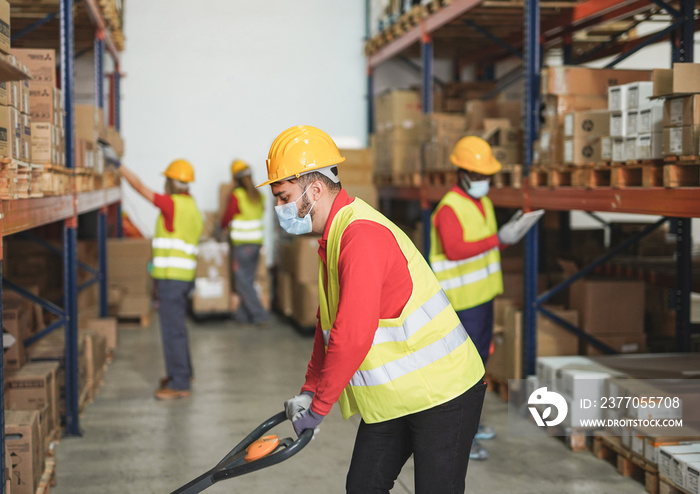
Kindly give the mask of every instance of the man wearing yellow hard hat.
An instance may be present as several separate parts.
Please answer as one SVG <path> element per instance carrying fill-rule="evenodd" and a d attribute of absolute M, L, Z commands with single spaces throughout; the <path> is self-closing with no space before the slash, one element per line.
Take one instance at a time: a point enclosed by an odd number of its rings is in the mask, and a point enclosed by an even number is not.
<path fill-rule="evenodd" d="M 345 159 L 327 133 L 310 126 L 295 126 L 282 133 L 272 143 L 267 162 L 269 184 L 277 204 L 275 210 L 282 229 L 292 234 L 316 233 L 322 235 L 319 244 L 319 315 L 312 354 L 301 393 L 285 401 L 285 410 L 297 433 L 318 427 L 337 400 L 345 419 L 359 412 L 361 419 L 346 482 L 346 493 L 389 492 L 409 456 L 414 455 L 416 492 L 464 493 L 469 447 L 477 428 L 485 392 L 484 367 L 475 348 L 426 261 L 408 237 L 398 227 L 359 198 L 349 197 L 339 181 L 338 171 Z"/>
<path fill-rule="evenodd" d="M 234 277 L 236 291 L 240 298 L 240 305 L 236 315 L 236 320 L 241 322 L 259 325 L 264 324 L 267 318 L 267 314 L 260 301 L 254 285 L 255 276 L 260 256 L 263 240 L 263 224 L 264 202 L 261 194 L 253 184 L 250 168 L 243 160 L 235 160 L 230 167 L 234 185 L 226 210 L 221 219 L 222 230 L 229 229 L 229 236 L 233 250 L 233 262 L 232 269 Z"/>
<path fill-rule="evenodd" d="M 166 179 L 165 194 L 158 194 L 143 184 L 137 176 L 123 165 L 118 168 L 121 174 L 136 191 L 160 210 L 152 243 L 153 253 L 153 262 L 152 276 L 155 280 L 158 294 L 160 325 L 166 372 L 166 377 L 162 378 L 155 393 L 155 399 L 166 400 L 188 397 L 193 374 L 185 319 L 189 293 L 192 289 L 196 270 L 198 245 L 203 228 L 202 216 L 189 192 L 188 184 L 194 181 L 194 169 L 188 161 L 179 159 L 172 162 L 164 172 Z"/>
<path fill-rule="evenodd" d="M 501 163 L 495 159 L 490 145 L 480 137 L 468 136 L 459 140 L 450 156 L 451 163 L 457 167 L 457 182 L 438 204 L 431 218 L 431 245 L 429 259 L 432 268 L 464 327 L 474 342 L 485 365 L 489 355 L 493 332 L 493 299 L 504 291 L 500 263 L 500 248 L 502 243 L 499 237 L 493 204 L 487 196 L 491 176 L 501 169 Z M 477 439 L 491 439 L 496 434 L 490 427 L 480 426 L 471 451 L 472 459 L 488 459 L 488 453 Z"/>

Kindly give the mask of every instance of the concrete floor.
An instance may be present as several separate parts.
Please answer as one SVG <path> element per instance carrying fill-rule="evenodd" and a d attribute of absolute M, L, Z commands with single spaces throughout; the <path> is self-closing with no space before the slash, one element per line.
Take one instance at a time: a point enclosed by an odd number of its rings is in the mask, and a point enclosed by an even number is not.
<path fill-rule="evenodd" d="M 213 466 L 236 444 L 261 422 L 281 410 L 283 401 L 297 392 L 301 385 L 313 341 L 274 319 L 269 328 L 255 329 L 227 321 L 190 323 L 191 348 L 196 374 L 194 392 L 190 398 L 171 402 L 157 402 L 152 395 L 163 368 L 157 320 L 147 329 L 120 329 L 118 350 L 106 373 L 105 383 L 81 417 L 82 438 L 65 437 L 56 445 L 57 483 L 51 494 L 167 494 Z M 621 477 L 610 464 L 595 458 L 587 452 L 573 454 L 557 439 L 546 437 L 513 437 L 507 435 L 507 406 L 494 393 L 487 393 L 483 420 L 501 433 L 487 444 L 491 457 L 488 461 L 470 463 L 466 492 L 535 494 L 586 493 L 642 494 L 645 488 L 635 481 Z M 242 492 L 261 494 L 342 493 L 358 419 L 343 420 L 335 406 L 315 439 L 294 458 L 273 467 L 219 483 L 206 490 L 208 494 Z M 414 494 L 412 465 L 410 459 L 392 492 L 400 494 Z M 295 436 L 287 422 L 274 430 L 281 436 Z"/>

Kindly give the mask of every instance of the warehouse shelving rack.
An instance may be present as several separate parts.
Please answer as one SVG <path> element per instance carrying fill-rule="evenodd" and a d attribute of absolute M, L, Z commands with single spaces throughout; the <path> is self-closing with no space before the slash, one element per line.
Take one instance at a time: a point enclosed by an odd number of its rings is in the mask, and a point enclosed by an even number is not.
<path fill-rule="evenodd" d="M 55 223 L 63 223 L 63 248 L 59 249 L 41 241 L 49 248 L 60 253 L 63 259 L 64 285 L 63 308 L 32 294 L 8 280 L 3 279 L 2 286 L 9 287 L 60 318 L 28 341 L 16 343 L 26 345 L 61 326 L 65 326 L 66 338 L 65 366 L 66 384 L 66 435 L 79 435 L 78 357 L 77 298 L 79 290 L 95 283 L 99 284 L 99 316 L 107 316 L 106 243 L 109 205 L 117 207 L 117 221 L 120 217 L 119 207 L 121 199 L 120 187 L 105 189 L 59 196 L 9 201 L 2 201 L 0 221 L 0 277 L 2 277 L 2 238 L 9 235 L 31 232 L 34 228 Z M 13 46 L 50 48 L 55 43 L 60 50 L 61 86 L 64 94 L 66 154 L 66 168 L 74 168 L 74 67 L 76 31 L 81 35 L 78 44 L 81 50 L 95 49 L 95 65 L 96 103 L 102 109 L 104 105 L 104 51 L 108 50 L 114 61 L 115 70 L 111 77 L 112 87 L 110 94 L 110 122 L 119 127 L 119 52 L 100 10 L 96 0 L 84 0 L 74 4 L 73 0 L 60 0 L 60 12 L 53 12 L 55 5 L 26 6 L 20 2 L 12 2 L 14 35 L 11 40 Z M 98 229 L 97 236 L 99 266 L 95 269 L 77 260 L 77 229 L 80 216 L 90 212 L 97 212 Z M 4 414 L 0 412 L 0 471 L 5 471 L 5 455 Z M 95 278 L 78 287 L 76 273 L 79 267 L 92 273 Z M 4 410 L 4 396 L 0 390 L 0 410 Z M 3 380 L 4 370 L 0 358 L 0 380 Z M 0 494 L 5 493 L 5 482 L 0 484 Z M 0 326 L 3 313 L 0 309 Z M 0 66 L 0 78 L 4 72 Z M 80 20 L 76 26 L 75 17 Z"/>
<path fill-rule="evenodd" d="M 524 81 L 523 112 L 523 184 L 521 189 L 507 187 L 492 190 L 489 195 L 496 207 L 529 209 L 538 208 L 555 211 L 617 212 L 659 215 L 664 217 L 594 261 L 574 276 L 541 295 L 537 295 L 538 251 L 538 226 L 533 227 L 524 239 L 524 370 L 527 375 L 534 373 L 537 350 L 536 316 L 538 311 L 605 352 L 614 352 L 611 348 L 559 318 L 543 307 L 545 301 L 667 221 L 676 235 L 676 346 L 681 351 L 689 351 L 691 336 L 699 328 L 690 324 L 691 258 L 690 218 L 700 217 L 700 189 L 686 188 L 613 189 L 609 188 L 588 189 L 572 187 L 556 189 L 532 188 L 527 177 L 533 161 L 533 145 L 538 133 L 541 59 L 543 49 L 561 45 L 565 64 L 576 64 L 612 55 L 617 57 L 607 66 L 612 67 L 647 45 L 667 39 L 671 41 L 673 62 L 693 62 L 693 35 L 700 26 L 693 0 L 586 0 L 579 2 L 464 0 L 452 0 L 420 18 L 414 25 L 388 29 L 390 36 L 380 35 L 367 43 L 368 132 L 373 132 L 373 70 L 382 63 L 393 58 L 421 56 L 423 113 L 432 113 L 433 56 L 436 49 L 444 56 L 455 60 L 455 74 L 465 62 L 487 65 L 513 55 L 523 59 L 522 73 L 496 85 L 500 91 L 519 78 Z M 430 185 L 424 179 L 419 186 L 380 186 L 379 191 L 383 209 L 389 215 L 392 200 L 419 202 L 422 212 L 425 253 L 429 253 L 431 209 L 448 190 L 450 186 Z M 661 11 L 671 19 L 669 27 L 655 33 L 630 40 L 625 37 L 639 22 Z M 610 29 L 608 41 L 600 43 L 574 37 L 579 31 L 615 21 L 629 21 Z"/>

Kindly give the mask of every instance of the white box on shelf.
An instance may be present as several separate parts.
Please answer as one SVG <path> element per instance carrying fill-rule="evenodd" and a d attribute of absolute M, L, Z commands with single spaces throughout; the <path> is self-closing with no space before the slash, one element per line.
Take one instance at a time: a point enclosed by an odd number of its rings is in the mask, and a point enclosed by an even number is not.
<path fill-rule="evenodd" d="M 610 114 L 610 135 L 613 137 L 626 137 L 627 116 L 625 111 L 612 111 Z"/>
<path fill-rule="evenodd" d="M 620 85 L 616 86 L 612 86 L 608 87 L 608 109 L 612 111 L 622 111 L 627 109 L 627 92 L 628 88 L 627 85 Z"/>
<path fill-rule="evenodd" d="M 663 135 L 661 131 L 648 134 L 639 134 L 637 138 L 636 155 L 636 159 L 641 160 L 654 160 L 663 158 L 663 151 L 662 147 L 663 143 Z"/>
<path fill-rule="evenodd" d="M 637 123 L 637 132 L 640 134 L 656 132 L 662 132 L 663 128 L 663 103 L 660 101 L 656 101 L 649 107 L 639 111 L 639 117 Z"/>
<path fill-rule="evenodd" d="M 649 97 L 651 97 L 653 92 L 653 82 L 649 81 L 642 81 L 638 82 L 627 84 L 627 109 L 630 110 L 647 108 L 650 102 Z"/>
<path fill-rule="evenodd" d="M 612 139 L 612 161 L 619 162 L 626 161 L 625 148 L 625 139 L 621 137 L 616 137 Z"/>

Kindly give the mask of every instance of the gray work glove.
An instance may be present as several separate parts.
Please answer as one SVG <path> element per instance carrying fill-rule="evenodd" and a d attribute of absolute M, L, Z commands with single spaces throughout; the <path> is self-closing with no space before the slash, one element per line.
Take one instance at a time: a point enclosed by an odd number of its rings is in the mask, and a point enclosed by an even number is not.
<path fill-rule="evenodd" d="M 311 409 L 309 408 L 296 416 L 292 423 L 294 429 L 299 437 L 305 429 L 313 429 L 314 431 L 313 438 L 319 431 L 319 427 L 325 416 L 316 413 Z"/>
<path fill-rule="evenodd" d="M 517 232 L 516 224 L 518 220 L 523 214 L 523 210 L 518 210 L 511 218 L 510 220 L 499 229 L 497 234 L 500 244 L 512 244 L 516 243 L 520 240 L 520 236 L 518 230 Z"/>
<path fill-rule="evenodd" d="M 287 418 L 291 421 L 297 416 L 309 408 L 311 404 L 314 394 L 309 391 L 304 391 L 299 395 L 297 395 L 284 402 L 284 407 Z"/>

